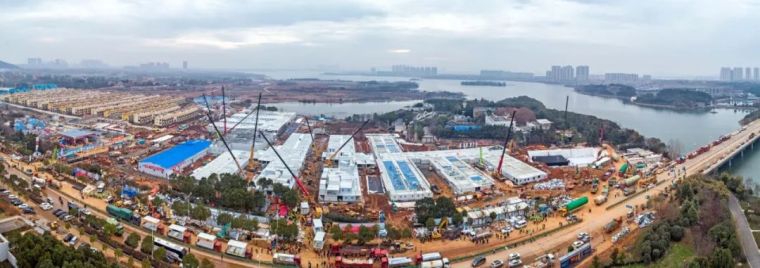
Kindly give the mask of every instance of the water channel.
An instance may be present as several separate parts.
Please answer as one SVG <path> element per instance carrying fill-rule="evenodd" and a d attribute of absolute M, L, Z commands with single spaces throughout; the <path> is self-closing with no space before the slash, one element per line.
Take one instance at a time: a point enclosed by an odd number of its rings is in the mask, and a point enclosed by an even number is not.
<path fill-rule="evenodd" d="M 546 107 L 560 110 L 564 109 L 566 96 L 569 96 L 568 111 L 596 116 L 616 122 L 623 127 L 633 129 L 648 137 L 656 137 L 667 143 L 675 141 L 682 145 L 683 152 L 687 152 L 708 143 L 722 135 L 732 132 L 740 127 L 738 122 L 748 112 L 739 110 L 719 109 L 712 112 L 686 112 L 644 107 L 623 103 L 622 100 L 583 95 L 563 86 L 538 83 L 508 82 L 506 87 L 461 86 L 459 80 L 424 79 L 416 82 L 420 85 L 420 90 L 462 92 L 469 98 L 496 100 L 525 95 L 543 102 Z M 274 105 L 284 110 L 316 115 L 322 114 L 343 117 L 356 113 L 381 113 L 395 110 L 415 103 L 413 100 L 403 102 L 386 102 L 322 104 L 284 103 Z M 372 80 L 395 81 L 408 81 L 408 78 L 396 77 L 354 76 L 337 76 L 308 73 L 275 72 L 266 74 L 274 78 L 310 78 L 367 81 Z M 744 158 L 735 162 L 730 170 L 738 175 L 760 180 L 760 170 L 752 168 L 760 163 L 760 154 L 754 151 L 745 154 Z"/>

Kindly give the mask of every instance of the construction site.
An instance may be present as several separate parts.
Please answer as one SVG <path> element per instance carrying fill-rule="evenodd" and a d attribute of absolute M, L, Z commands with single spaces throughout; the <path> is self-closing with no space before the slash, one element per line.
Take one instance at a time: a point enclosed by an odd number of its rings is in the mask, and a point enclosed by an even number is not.
<path fill-rule="evenodd" d="M 591 200 L 598 206 L 614 196 L 631 194 L 656 182 L 651 175 L 663 158 L 640 148 L 617 153 L 611 146 L 593 147 L 570 145 L 559 149 L 533 145 L 521 147 L 510 139 L 512 127 L 506 140 L 461 140 L 458 144 L 469 144 L 459 148 L 436 142 L 410 142 L 412 138 L 389 131 L 384 125 L 369 120 L 362 122 L 305 117 L 291 112 L 260 111 L 261 104 L 232 109 L 224 101 L 203 107 L 175 97 L 138 95 L 65 89 L 54 89 L 6 95 L 1 98 L 6 102 L 67 115 L 116 119 L 139 125 L 168 126 L 149 130 L 131 127 L 115 130 L 107 124 L 83 126 L 81 119 L 58 119 L 54 124 L 56 149 L 50 158 L 79 169 L 67 174 L 52 169 L 34 168 L 29 171 L 35 176 L 56 178 L 56 187 L 74 197 L 88 198 L 87 203 L 126 224 L 167 237 L 162 243 L 179 249 L 222 253 L 233 256 L 235 260 L 300 265 L 329 261 L 337 267 L 402 267 L 416 264 L 425 267 L 448 267 L 449 262 L 485 248 L 495 248 L 525 242 L 542 233 L 600 215 L 603 211 L 587 203 Z M 215 188 L 214 184 L 231 185 L 242 191 L 241 196 L 228 200 L 222 193 L 231 189 Z M 256 221 L 256 229 L 219 220 L 227 215 L 245 222 Z M 203 219 L 193 218 L 191 210 L 209 208 L 210 214 Z M 286 233 L 280 224 L 295 227 L 296 235 Z M 183 192 L 187 184 L 208 189 Z M 426 258 L 420 253 L 438 253 L 438 258 Z M 428 205 L 438 216 L 419 209 Z M 184 202 L 188 212 L 176 210 Z M 297 204 L 289 197 L 293 192 L 297 195 Z M 560 250 L 553 248 L 546 251 L 559 255 Z M 210 191 L 206 199 L 196 197 Z M 245 203 L 256 198 L 255 204 Z"/>

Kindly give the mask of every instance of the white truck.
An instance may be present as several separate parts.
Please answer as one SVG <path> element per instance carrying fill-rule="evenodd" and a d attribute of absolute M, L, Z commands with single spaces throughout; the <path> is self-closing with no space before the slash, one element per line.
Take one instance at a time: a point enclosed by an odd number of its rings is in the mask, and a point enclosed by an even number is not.
<path fill-rule="evenodd" d="M 448 258 L 443 258 L 438 260 L 424 261 L 422 262 L 419 267 L 422 268 L 449 268 L 450 266 L 450 262 Z"/>
<path fill-rule="evenodd" d="M 608 195 L 602 194 L 595 197 L 594 201 L 596 205 L 600 205 L 606 202 L 607 200 L 607 196 Z"/>

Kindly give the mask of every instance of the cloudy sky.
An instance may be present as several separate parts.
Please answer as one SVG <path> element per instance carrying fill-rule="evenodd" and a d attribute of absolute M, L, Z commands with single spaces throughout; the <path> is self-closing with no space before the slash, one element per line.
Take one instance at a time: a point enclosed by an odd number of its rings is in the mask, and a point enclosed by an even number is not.
<path fill-rule="evenodd" d="M 164 61 L 176 66 L 187 59 L 192 67 L 251 69 L 338 67 L 344 70 L 365 70 L 371 67 L 387 67 L 393 64 L 432 65 L 446 72 L 475 72 L 481 69 L 500 69 L 541 73 L 553 64 L 590 65 L 592 73 L 613 72 L 635 72 L 659 75 L 716 75 L 720 66 L 760 66 L 760 1 L 724 0 L 671 1 L 667 0 L 575 0 L 571 1 L 553 0 L 474 0 L 354 1 L 332 0 L 213 1 L 107 0 L 0 0 L 0 60 L 23 64 L 28 57 L 61 58 L 75 64 L 83 59 L 100 59 L 112 65 L 133 65 L 150 61 Z"/>

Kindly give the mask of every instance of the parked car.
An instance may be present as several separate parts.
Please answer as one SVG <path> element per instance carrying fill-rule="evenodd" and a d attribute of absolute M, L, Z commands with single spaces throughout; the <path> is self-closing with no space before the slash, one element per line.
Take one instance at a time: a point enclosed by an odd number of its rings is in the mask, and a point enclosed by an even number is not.
<path fill-rule="evenodd" d="M 509 263 L 508 262 L 510 268 L 520 267 L 522 265 L 522 261 L 520 259 L 516 259 L 514 260 L 510 260 Z"/>
<path fill-rule="evenodd" d="M 512 261 L 510 260 L 517 260 L 521 259 L 521 255 L 520 254 L 515 252 L 516 253 L 513 253 L 509 254 L 508 259 L 508 260 Z"/>
<path fill-rule="evenodd" d="M 498 259 L 497 259 L 492 262 L 490 267 L 493 268 L 499 268 L 503 267 L 504 263 L 504 262 Z"/>
<path fill-rule="evenodd" d="M 519 229 L 525 228 L 527 225 L 527 221 L 523 219 L 521 219 L 515 222 L 517 223 L 514 224 L 514 228 Z"/>
<path fill-rule="evenodd" d="M 584 245 L 585 243 L 586 242 L 579 240 L 577 240 L 573 242 L 572 245 L 573 248 L 576 249 Z"/>
<path fill-rule="evenodd" d="M 486 261 L 486 257 L 484 256 L 479 256 L 474 258 L 471 264 L 471 267 L 477 267 L 484 264 Z"/>
<path fill-rule="evenodd" d="M 36 213 L 33 208 L 29 207 L 24 207 L 26 208 L 22 208 L 22 212 L 26 214 L 34 214 Z"/>
<path fill-rule="evenodd" d="M 73 246 L 74 245 L 75 245 L 78 240 L 78 237 L 74 236 L 72 236 L 72 237 L 68 242 L 68 244 Z"/>
<path fill-rule="evenodd" d="M 501 233 L 503 234 L 507 234 L 511 233 L 512 229 L 513 231 L 512 227 L 508 226 L 501 228 Z"/>
<path fill-rule="evenodd" d="M 69 221 L 75 218 L 73 217 L 75 216 L 69 215 L 67 213 L 67 215 L 63 217 L 64 222 L 65 221 Z"/>
<path fill-rule="evenodd" d="M 584 242 L 590 242 L 591 238 L 590 234 L 586 232 L 582 232 L 577 235 L 577 239 Z"/>
<path fill-rule="evenodd" d="M 40 203 L 40 208 L 46 211 L 49 210 L 50 210 L 54 207 L 51 204 L 47 203 L 42 203 L 41 205 Z"/>

